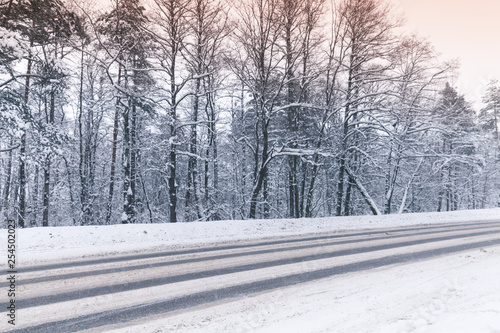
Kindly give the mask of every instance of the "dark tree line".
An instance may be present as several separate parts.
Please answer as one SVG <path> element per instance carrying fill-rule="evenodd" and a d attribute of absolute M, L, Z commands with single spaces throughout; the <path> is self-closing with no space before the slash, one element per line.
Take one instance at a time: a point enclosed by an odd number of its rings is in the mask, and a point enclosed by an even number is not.
<path fill-rule="evenodd" d="M 198 221 L 256 218 L 291 218 L 473 209 L 497 206 L 499 202 L 497 163 L 499 159 L 500 86 L 493 80 L 487 88 L 482 109 L 477 111 L 450 83 L 456 66 L 440 62 L 431 45 L 417 36 L 398 33 L 401 22 L 383 0 L 343 0 L 331 4 L 323 0 L 243 0 L 231 5 L 219 0 L 155 0 L 147 4 L 137 0 L 114 0 L 108 8 L 94 8 L 87 2 L 27 0 L 8 0 L 0 3 L 0 209 L 5 216 L 17 218 L 20 226 L 74 225 Z"/>

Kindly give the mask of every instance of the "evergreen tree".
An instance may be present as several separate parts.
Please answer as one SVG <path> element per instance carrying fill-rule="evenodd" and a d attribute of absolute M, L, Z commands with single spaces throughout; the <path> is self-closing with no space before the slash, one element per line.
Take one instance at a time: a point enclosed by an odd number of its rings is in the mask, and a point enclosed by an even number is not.
<path fill-rule="evenodd" d="M 465 100 L 464 96 L 461 95 L 447 83 L 440 93 L 440 97 L 435 112 L 437 123 L 442 126 L 440 140 L 436 142 L 436 152 L 442 157 L 437 160 L 439 167 L 439 180 L 440 188 L 438 196 L 438 204 L 437 211 L 446 211 L 457 210 L 459 205 L 459 189 L 462 173 L 474 168 L 478 162 L 474 157 L 475 151 L 475 147 L 469 134 L 476 131 L 474 110 L 470 106 Z"/>
<path fill-rule="evenodd" d="M 480 112 L 479 116 L 480 124 L 482 129 L 489 132 L 493 134 L 496 140 L 496 144 L 500 154 L 500 134 L 499 130 L 500 116 L 500 87 L 497 80 L 493 80 L 489 82 L 485 96 L 484 95 L 483 101 L 486 105 Z"/>
<path fill-rule="evenodd" d="M 111 57 L 111 65 L 116 63 L 118 73 L 109 73 L 116 90 L 116 105 L 114 118 L 112 151 L 106 222 L 110 223 L 112 212 L 114 192 L 118 144 L 119 116 L 121 115 L 123 123 L 123 171 L 124 175 L 123 182 L 123 210 L 121 216 L 121 223 L 135 223 L 137 214 L 137 172 L 138 150 L 137 146 L 138 124 L 138 108 L 149 109 L 143 98 L 147 93 L 146 88 L 153 82 L 145 70 L 148 66 L 147 57 L 149 47 L 149 36 L 144 30 L 148 20 L 144 13 L 145 9 L 138 0 L 117 0 L 112 10 L 99 18 L 98 32 L 107 37 L 101 45 Z"/>

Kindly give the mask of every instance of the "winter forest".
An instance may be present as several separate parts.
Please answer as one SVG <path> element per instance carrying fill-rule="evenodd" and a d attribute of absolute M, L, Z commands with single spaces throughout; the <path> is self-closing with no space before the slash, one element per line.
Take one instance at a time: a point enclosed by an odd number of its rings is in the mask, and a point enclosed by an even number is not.
<path fill-rule="evenodd" d="M 499 146 L 500 84 L 491 80 L 483 97 L 483 107 L 477 109 L 452 85 L 459 70 L 454 62 L 441 62 L 435 49 L 422 37 L 402 33 L 403 21 L 387 2 L 380 0 L 193 0 L 139 0 L 83 1 L 57 0 L 0 0 L 0 208 L 2 217 L 16 218 L 20 227 L 130 223 L 151 223 L 266 218 L 294 218 L 441 211 L 495 207 L 500 203 Z"/>

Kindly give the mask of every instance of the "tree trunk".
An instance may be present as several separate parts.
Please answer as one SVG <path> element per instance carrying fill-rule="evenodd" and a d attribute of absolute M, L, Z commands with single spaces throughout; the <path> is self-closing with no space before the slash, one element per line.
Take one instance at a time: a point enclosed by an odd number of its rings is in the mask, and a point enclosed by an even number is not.
<path fill-rule="evenodd" d="M 26 146 L 26 131 L 23 131 L 20 144 L 19 167 L 19 218 L 18 223 L 19 227 L 24 228 L 25 224 L 26 208 Z M 30 79 L 32 67 L 32 57 L 30 51 L 28 58 L 28 62 L 27 66 L 25 86 L 24 97 L 24 103 L 27 108 L 28 106 L 30 91 Z M 33 41 L 30 42 L 30 47 L 33 47 Z"/>
<path fill-rule="evenodd" d="M 313 159 L 313 165 L 309 184 L 308 189 L 305 210 L 305 216 L 310 218 L 312 215 L 313 193 L 314 195 L 315 184 L 318 173 L 319 167 L 319 153 L 315 152 Z M 322 125 L 320 131 L 319 136 L 316 143 L 316 152 L 321 148 L 324 132 L 326 127 L 326 123 L 327 117 L 325 112 L 322 121 Z M 305 173 L 304 175 L 304 183 L 305 181 Z M 305 191 L 305 185 L 303 189 Z"/>
<path fill-rule="evenodd" d="M 80 210 L 81 216 L 80 225 L 87 225 L 91 223 L 92 219 L 92 202 L 91 193 L 93 190 L 93 172 L 91 171 L 93 167 L 92 138 L 97 133 L 93 133 L 93 128 L 92 124 L 93 120 L 92 108 L 88 111 L 87 118 L 85 122 L 85 133 L 84 130 L 84 112 L 83 108 L 84 90 L 84 52 L 82 44 L 81 58 L 79 95 L 78 116 L 79 150 L 79 166 L 80 188 Z M 92 97 L 94 93 L 91 88 L 90 94 Z"/>
<path fill-rule="evenodd" d="M 73 189 L 72 178 L 71 169 L 67 159 L 63 157 L 65 163 L 66 171 L 68 182 L 68 189 L 70 197 L 71 213 L 71 214 L 73 221 L 73 225 L 78 225 L 76 218 L 75 206 L 75 202 L 73 194 Z"/>
<path fill-rule="evenodd" d="M 6 172 L 7 177 L 3 190 L 3 200 L 2 209 L 6 209 L 8 211 L 10 210 L 10 206 L 9 201 L 11 187 L 12 181 L 12 174 L 13 156 L 13 152 L 12 148 L 9 152 L 7 165 Z M 10 147 L 14 146 L 13 145 L 13 140 L 11 137 L 10 143 Z"/>
<path fill-rule="evenodd" d="M 50 172 L 51 160 L 50 153 L 46 158 L 46 165 L 44 169 L 43 206 L 43 210 L 42 225 L 45 227 L 49 226 L 49 221 L 50 199 Z M 55 120 L 55 92 L 53 89 L 50 94 L 50 105 L 48 121 L 49 125 L 53 125 Z"/>
<path fill-rule="evenodd" d="M 250 219 L 255 219 L 256 215 L 257 202 L 258 196 L 263 187 L 264 181 L 268 177 L 268 173 L 269 143 L 269 137 L 267 121 L 266 121 L 264 116 L 261 126 L 262 132 L 262 149 L 260 165 L 258 166 L 258 170 L 256 175 L 256 179 L 252 194 L 250 203 L 249 216 Z M 265 207 L 263 211 L 268 211 L 269 207 Z M 266 201 L 264 205 L 267 205 Z M 258 161 L 258 155 L 257 158 Z"/>
<path fill-rule="evenodd" d="M 44 185 L 43 190 L 44 188 L 43 195 L 43 209 L 42 226 L 46 227 L 48 226 L 49 214 L 50 184 L 50 163 L 49 159 L 47 159 L 45 168 L 44 169 Z"/>
<path fill-rule="evenodd" d="M 107 204 L 106 219 L 106 224 L 110 224 L 111 220 L 112 210 L 112 204 L 114 193 L 114 188 L 116 168 L 117 147 L 118 141 L 119 119 L 120 100 L 121 100 L 119 96 L 116 97 L 115 110 L 113 129 L 113 138 L 111 160 L 111 167 L 110 174 L 109 191 Z M 121 82 L 121 77 L 122 67 L 123 66 L 119 65 L 118 77 L 117 84 L 119 85 Z"/>
<path fill-rule="evenodd" d="M 153 215 L 152 211 L 148 194 L 146 188 L 144 180 L 142 176 L 142 174 L 139 169 L 138 171 L 138 175 L 140 179 L 142 186 L 143 191 L 146 202 L 146 204 L 149 214 L 149 220 L 151 224 L 154 222 L 153 219 Z"/>
<path fill-rule="evenodd" d="M 337 216 L 341 216 L 342 214 L 344 195 L 344 179 L 346 170 L 347 148 L 347 136 L 349 132 L 349 123 L 351 104 L 351 99 L 353 95 L 353 77 L 354 71 L 352 65 L 354 62 L 354 57 L 355 56 L 351 55 L 349 72 L 347 92 L 346 100 L 347 100 L 344 113 L 344 117 L 342 131 L 342 144 L 339 167 L 339 176 L 337 188 L 337 199 L 336 212 Z"/>
<path fill-rule="evenodd" d="M 131 216 L 130 221 L 132 223 L 136 223 L 137 215 L 137 211 L 138 201 L 136 187 L 137 189 L 137 181 L 138 155 L 139 153 L 137 145 L 137 128 L 138 124 L 137 113 L 137 106 L 135 102 L 133 102 L 131 113 L 131 119 L 130 142 L 131 146 L 130 150 L 130 186 L 132 193 L 130 200 L 131 207 L 130 212 Z"/>
<path fill-rule="evenodd" d="M 418 165 L 416 169 L 410 178 L 405 188 L 403 196 L 398 212 L 398 214 L 402 214 L 404 210 L 408 194 L 408 191 L 422 164 L 424 160 L 424 158 L 421 158 Z"/>
<path fill-rule="evenodd" d="M 326 216 L 331 216 L 332 212 L 331 195 L 329 181 L 329 176 L 328 171 L 325 167 L 325 175 L 326 191 L 326 195 L 327 213 L 328 215 Z"/>
<path fill-rule="evenodd" d="M 311 179 L 309 185 L 306 202 L 305 213 L 305 217 L 311 218 L 312 217 L 313 201 L 313 197 L 315 184 L 318 173 L 318 169 L 319 155 L 316 153 L 313 158 L 313 165 Z M 320 145 L 318 142 L 318 146 Z"/>
<path fill-rule="evenodd" d="M 32 199 L 32 201 L 33 213 L 32 213 L 30 225 L 34 227 L 37 226 L 38 221 L 39 199 L 39 168 L 38 163 L 35 167 L 33 192 Z"/>
<path fill-rule="evenodd" d="M 392 195 L 393 191 L 392 177 L 391 172 L 392 174 L 392 160 L 393 144 L 392 140 L 391 140 L 389 153 L 387 158 L 387 162 L 388 170 L 386 174 L 385 187 L 385 197 L 384 214 L 390 214 L 391 212 Z"/>
<path fill-rule="evenodd" d="M 264 219 L 268 219 L 270 217 L 270 213 L 269 194 L 268 177 L 266 176 L 263 181 L 263 195 L 264 205 L 263 207 Z M 267 175 L 267 171 L 266 169 L 266 173 Z"/>
<path fill-rule="evenodd" d="M 288 173 L 288 199 L 289 213 L 289 217 L 295 217 L 294 193 L 293 187 L 294 181 L 292 167 L 293 169 L 292 161 L 290 157 L 289 160 L 289 167 L 290 169 Z"/>
<path fill-rule="evenodd" d="M 209 133 L 208 146 L 206 150 L 205 171 L 205 203 L 213 207 L 218 205 L 218 189 L 219 185 L 218 164 L 217 156 L 218 158 L 217 140 L 215 107 L 213 99 L 213 93 L 210 93 L 206 95 L 207 97 L 207 104 L 206 108 L 207 112 L 207 118 L 209 122 L 208 129 Z M 210 154 L 212 154 L 213 166 L 212 165 L 213 171 L 212 192 L 210 196 L 209 179 L 209 164 Z M 208 219 L 213 220 L 220 220 L 218 209 L 217 209 L 209 214 Z M 211 90 L 211 78 L 209 75 L 207 79 L 209 88 L 205 90 Z"/>
<path fill-rule="evenodd" d="M 258 175 L 257 181 L 252 192 L 252 194 L 250 202 L 249 217 L 251 219 L 255 219 L 256 215 L 257 201 L 258 196 L 262 188 L 264 178 L 264 171 L 262 168 Z"/>
<path fill-rule="evenodd" d="M 336 212 L 336 216 L 341 216 L 342 214 L 342 204 L 344 196 L 344 180 L 345 166 L 345 162 L 346 158 L 345 153 L 341 153 L 339 168 L 339 171 L 337 187 L 337 195 Z M 344 144 L 342 150 L 344 150 L 345 145 Z"/>
<path fill-rule="evenodd" d="M 212 128 L 213 134 L 212 141 L 213 139 L 213 160 L 214 158 L 213 167 L 213 201 L 217 206 L 219 203 L 219 198 L 218 200 L 219 190 L 219 178 L 218 155 L 217 134 L 216 132 L 215 123 L 214 123 Z M 219 220 L 221 219 L 219 215 L 218 208 L 213 215 L 213 220 Z M 213 115 L 213 118 L 215 122 L 215 116 L 215 115 Z"/>
<path fill-rule="evenodd" d="M 123 194 L 123 209 L 121 217 L 121 223 L 126 224 L 131 223 L 131 216 L 132 204 L 131 200 L 132 196 L 131 182 L 130 161 L 130 111 L 132 102 L 130 96 L 129 98 L 128 105 L 125 109 L 122 114 L 123 120 L 123 145 L 124 149 L 123 156 L 123 160 L 124 178 L 122 194 Z"/>
<path fill-rule="evenodd" d="M 201 76 L 195 80 L 195 88 L 194 95 L 192 121 L 189 146 L 189 150 L 190 154 L 188 163 L 187 187 L 185 204 L 186 214 L 190 220 L 202 218 L 200 208 L 198 193 L 198 174 L 197 151 L 197 126 L 199 111 L 199 96 L 201 89 Z M 193 197 L 193 202 L 191 202 L 191 194 Z M 191 210 L 194 214 L 188 214 Z M 200 73 L 200 68 L 197 69 Z M 199 54 L 202 51 L 198 51 Z M 194 205 L 194 211 L 192 205 Z"/>
<path fill-rule="evenodd" d="M 301 201 L 297 203 L 299 211 L 299 213 L 298 217 L 304 217 L 304 211 L 305 205 L 304 207 L 305 199 L 305 191 L 306 185 L 307 171 L 307 167 L 306 163 L 301 163 L 302 178 L 300 186 L 300 192 L 299 196 Z"/>
<path fill-rule="evenodd" d="M 175 140 L 177 140 L 176 123 L 177 118 L 176 111 L 176 93 L 177 89 L 175 81 L 175 62 L 173 60 L 170 68 L 171 72 L 171 78 L 170 87 L 171 91 L 170 114 L 170 132 L 171 136 L 170 139 L 169 168 L 169 175 L 168 182 L 169 190 L 170 212 L 170 222 L 173 223 L 177 222 L 177 217 L 176 213 L 177 207 L 177 195 L 176 172 L 176 145 Z M 172 53 L 175 54 L 175 48 L 176 47 L 172 46 Z"/>
<path fill-rule="evenodd" d="M 174 149 L 175 144 L 171 144 L 171 150 L 169 156 L 169 166 L 170 174 L 168 180 L 169 191 L 170 207 L 170 222 L 173 223 L 177 222 L 176 208 L 177 204 L 177 199 L 176 180 L 175 182 L 176 174 L 176 153 Z"/>
<path fill-rule="evenodd" d="M 289 174 L 289 203 L 290 217 L 296 218 L 300 218 L 300 214 L 299 205 L 300 207 L 299 189 L 297 176 L 298 172 L 297 168 L 298 162 L 298 156 L 289 156 L 289 169 L 290 167 Z"/>
<path fill-rule="evenodd" d="M 371 212 L 375 215 L 381 215 L 381 213 L 372 197 L 371 197 L 366 189 L 349 168 L 346 168 L 346 172 L 350 178 L 356 186 L 367 204 L 370 208 Z"/>
<path fill-rule="evenodd" d="M 349 216 L 351 212 L 351 200 L 352 186 L 354 182 L 354 180 L 352 176 L 348 176 L 347 181 L 347 187 L 345 193 L 345 197 L 343 207 L 343 216 Z"/>
<path fill-rule="evenodd" d="M 26 173 L 25 169 L 26 149 L 26 135 L 25 131 L 22 135 L 20 144 L 19 171 L 19 219 L 18 223 L 19 227 L 24 228 L 25 224 L 26 206 Z"/>
<path fill-rule="evenodd" d="M 285 1 L 284 8 L 285 21 L 284 34 L 285 32 L 286 56 L 287 103 L 291 104 L 295 102 L 297 98 L 296 84 L 294 81 L 294 62 L 293 39 L 292 33 L 297 20 L 298 8 L 298 2 L 294 1 Z M 289 201 L 290 217 L 297 218 L 300 216 L 299 209 L 299 205 L 298 168 L 298 156 L 288 156 L 289 162 Z M 290 148 L 298 148 L 297 140 L 298 138 L 298 107 L 289 107 L 288 112 L 288 129 L 291 136 Z"/>

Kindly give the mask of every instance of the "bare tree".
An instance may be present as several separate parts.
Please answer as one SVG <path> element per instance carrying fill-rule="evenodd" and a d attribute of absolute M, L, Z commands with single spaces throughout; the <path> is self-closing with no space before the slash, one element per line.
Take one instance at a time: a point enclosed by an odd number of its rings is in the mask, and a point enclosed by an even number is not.
<path fill-rule="evenodd" d="M 278 10 L 279 0 L 253 0 L 248 3 L 242 2 L 238 9 L 238 13 L 241 24 L 236 30 L 236 36 L 237 45 L 241 48 L 238 56 L 238 60 L 232 63 L 233 71 L 252 95 L 251 106 L 254 117 L 253 129 L 254 133 L 252 151 L 254 159 L 253 187 L 251 194 L 249 212 L 249 218 L 255 218 L 259 194 L 263 191 L 264 211 L 264 217 L 268 216 L 269 212 L 268 193 L 268 169 L 275 150 L 270 134 L 271 122 L 276 116 L 279 98 L 285 84 L 285 78 L 280 75 L 284 60 L 277 43 L 283 28 L 281 17 Z"/>
<path fill-rule="evenodd" d="M 157 12 L 157 17 L 155 17 L 156 28 L 151 31 L 157 45 L 159 64 L 163 72 L 167 75 L 168 85 L 168 93 L 169 97 L 167 101 L 168 107 L 169 125 L 169 142 L 168 146 L 169 154 L 167 165 L 169 194 L 170 222 L 177 222 L 177 215 L 178 187 L 177 180 L 178 132 L 179 128 L 178 107 L 188 95 L 183 93 L 183 89 L 190 80 L 181 74 L 183 69 L 180 64 L 182 53 L 185 47 L 184 43 L 187 36 L 188 30 L 187 14 L 189 7 L 189 2 L 185 0 L 155 0 Z"/>
<path fill-rule="evenodd" d="M 216 150 L 215 108 L 214 101 L 216 90 L 214 84 L 216 72 L 220 70 L 217 58 L 221 56 L 221 45 L 228 32 L 228 23 L 227 12 L 219 1 L 208 0 L 196 0 L 191 6 L 188 14 L 190 31 L 191 36 L 186 43 L 185 56 L 192 79 L 192 100 L 189 141 L 189 152 L 185 201 L 186 215 L 189 220 L 198 219 L 206 219 L 200 198 L 198 161 L 200 157 L 198 134 L 198 128 L 201 122 L 201 111 L 205 108 L 207 117 L 209 146 Z M 208 197 L 208 160 L 205 160 L 205 182 L 204 191 Z M 209 152 L 204 158 L 210 159 Z M 215 153 L 212 158 L 216 159 Z"/>
<path fill-rule="evenodd" d="M 392 95 L 396 99 L 389 99 L 387 112 L 377 119 L 381 127 L 381 131 L 388 135 L 382 137 L 381 145 L 387 147 L 384 197 L 384 214 L 391 214 L 393 202 L 402 173 L 407 173 L 407 181 L 402 189 L 402 194 L 399 212 L 404 210 L 409 189 L 424 160 L 422 159 L 423 151 L 420 138 L 431 130 L 432 126 L 431 110 L 433 97 L 438 86 L 449 70 L 448 66 L 438 63 L 436 54 L 428 42 L 421 40 L 413 35 L 402 39 L 400 45 L 392 54 L 392 61 L 394 65 L 394 79 Z"/>
<path fill-rule="evenodd" d="M 392 34 L 394 28 L 401 23 L 392 19 L 390 13 L 390 6 L 379 0 L 343 0 L 336 9 L 337 15 L 342 18 L 340 28 L 346 33 L 341 33 L 343 46 L 347 53 L 344 65 L 346 73 L 346 85 L 342 90 L 344 104 L 341 131 L 341 149 L 339 161 L 336 211 L 336 215 L 348 215 L 350 210 L 351 189 L 360 183 L 354 180 L 358 154 L 350 147 L 356 147 L 357 127 L 363 112 L 371 107 L 362 103 L 371 103 L 370 98 L 381 92 L 372 92 L 369 87 L 363 91 L 363 85 L 370 84 L 384 79 L 384 72 L 391 66 L 390 62 L 385 61 L 390 53 L 395 41 Z M 353 171 L 347 176 L 345 175 L 347 166 Z"/>

